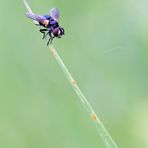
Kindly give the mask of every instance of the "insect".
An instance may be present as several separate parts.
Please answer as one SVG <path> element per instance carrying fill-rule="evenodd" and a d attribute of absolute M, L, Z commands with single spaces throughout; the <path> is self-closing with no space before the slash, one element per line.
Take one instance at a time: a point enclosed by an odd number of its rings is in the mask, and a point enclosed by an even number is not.
<path fill-rule="evenodd" d="M 56 8 L 52 8 L 50 11 L 50 15 L 40 15 L 33 13 L 28 12 L 27 11 L 26 16 L 29 18 L 38 22 L 36 25 L 40 27 L 39 31 L 43 34 L 43 37 L 41 38 L 45 39 L 47 36 L 48 35 L 49 35 L 49 39 L 48 40 L 47 45 L 51 44 L 54 38 L 61 38 L 65 33 L 64 28 L 60 27 L 58 23 L 60 15 L 59 12 L 60 11 Z"/>

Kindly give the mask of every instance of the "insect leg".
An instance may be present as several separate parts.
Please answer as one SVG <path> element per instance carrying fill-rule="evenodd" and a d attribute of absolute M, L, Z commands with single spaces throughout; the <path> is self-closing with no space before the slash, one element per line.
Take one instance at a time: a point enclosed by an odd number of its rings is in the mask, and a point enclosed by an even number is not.
<path fill-rule="evenodd" d="M 47 43 L 47 47 L 49 44 L 50 42 L 51 44 L 51 39 L 50 37 Z"/>
<path fill-rule="evenodd" d="M 46 33 L 44 38 L 46 38 L 49 33 L 48 31 L 47 33 Z"/>
<path fill-rule="evenodd" d="M 55 37 L 52 37 L 51 40 L 51 44 L 52 42 Z"/>
<path fill-rule="evenodd" d="M 49 44 L 50 43 L 51 44 L 54 37 L 52 35 L 50 31 L 48 32 L 49 36 L 49 39 L 47 43 L 47 47 Z"/>
<path fill-rule="evenodd" d="M 46 35 L 45 36 L 45 32 L 48 30 L 46 29 L 41 29 L 39 30 L 43 35 L 42 39 L 43 38 L 44 39 Z"/>

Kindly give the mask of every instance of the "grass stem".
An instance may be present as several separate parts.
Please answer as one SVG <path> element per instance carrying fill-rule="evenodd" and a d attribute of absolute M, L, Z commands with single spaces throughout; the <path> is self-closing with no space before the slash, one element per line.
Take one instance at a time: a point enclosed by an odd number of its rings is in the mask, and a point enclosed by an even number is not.
<path fill-rule="evenodd" d="M 59 65 L 65 74 L 72 87 L 78 96 L 81 102 L 88 112 L 90 116 L 90 117 L 95 124 L 97 128 L 99 133 L 103 140 L 106 147 L 107 148 L 117 148 L 117 146 L 115 142 L 113 140 L 109 133 L 104 126 L 96 114 L 94 110 L 82 92 L 79 87 L 77 83 L 73 78 L 71 74 L 63 62 L 63 61 L 59 55 L 58 54 L 56 50 L 53 46 L 54 45 L 50 45 L 50 47 L 49 47 L 51 52 L 53 56 L 56 60 Z"/>

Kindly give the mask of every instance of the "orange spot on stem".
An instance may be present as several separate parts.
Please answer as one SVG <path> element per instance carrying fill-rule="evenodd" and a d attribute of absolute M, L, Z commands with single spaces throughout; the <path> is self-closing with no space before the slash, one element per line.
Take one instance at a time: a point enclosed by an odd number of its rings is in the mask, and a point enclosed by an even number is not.
<path fill-rule="evenodd" d="M 55 50 L 56 49 L 52 48 L 50 50 L 53 56 L 55 55 Z"/>
<path fill-rule="evenodd" d="M 72 85 L 76 85 L 76 81 L 74 80 L 71 81 Z"/>
<path fill-rule="evenodd" d="M 92 114 L 91 117 L 93 121 L 96 121 L 97 117 L 96 114 Z"/>

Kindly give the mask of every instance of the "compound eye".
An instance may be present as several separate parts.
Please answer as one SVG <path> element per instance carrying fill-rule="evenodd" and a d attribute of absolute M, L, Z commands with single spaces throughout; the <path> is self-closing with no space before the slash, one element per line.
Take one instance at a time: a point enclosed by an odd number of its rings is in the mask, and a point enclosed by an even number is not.
<path fill-rule="evenodd" d="M 61 33 L 60 29 L 59 28 L 58 35 L 62 34 Z"/>
<path fill-rule="evenodd" d="M 53 30 L 53 34 L 56 38 L 58 36 L 60 31 L 59 28 L 57 28 Z"/>

